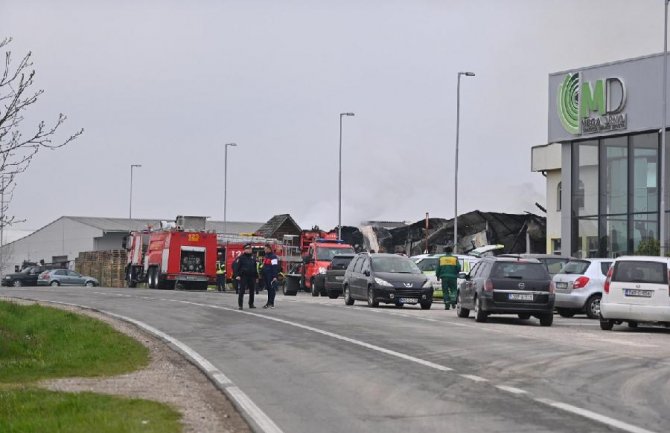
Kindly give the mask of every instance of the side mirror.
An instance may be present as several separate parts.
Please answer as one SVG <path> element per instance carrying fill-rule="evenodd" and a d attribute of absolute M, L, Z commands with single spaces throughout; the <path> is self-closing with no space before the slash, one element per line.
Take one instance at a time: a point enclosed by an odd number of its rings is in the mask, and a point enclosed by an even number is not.
<path fill-rule="evenodd" d="M 469 280 L 470 279 L 469 274 L 468 274 L 464 272 L 460 272 L 458 275 L 458 278 L 461 279 Z"/>
<path fill-rule="evenodd" d="M 370 277 L 371 273 L 369 270 L 365 270 L 364 273 L 364 274 L 366 277 Z"/>

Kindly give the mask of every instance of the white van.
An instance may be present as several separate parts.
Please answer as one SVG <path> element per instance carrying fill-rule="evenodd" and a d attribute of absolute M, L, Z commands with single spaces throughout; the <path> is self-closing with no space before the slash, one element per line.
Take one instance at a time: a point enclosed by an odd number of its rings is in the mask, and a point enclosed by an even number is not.
<path fill-rule="evenodd" d="M 609 270 L 603 289 L 603 295 L 600 306 L 601 317 L 600 322 L 601 330 L 611 330 L 615 324 L 628 323 L 629 327 L 636 327 L 639 322 L 656 322 L 670 326 L 670 297 L 669 284 L 670 258 L 646 256 L 625 256 L 616 259 Z"/>

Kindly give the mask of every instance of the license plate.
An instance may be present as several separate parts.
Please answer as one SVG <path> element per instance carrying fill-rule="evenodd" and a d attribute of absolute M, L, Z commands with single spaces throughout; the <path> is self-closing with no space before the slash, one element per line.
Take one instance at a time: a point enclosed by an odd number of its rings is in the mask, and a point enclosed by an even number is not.
<path fill-rule="evenodd" d="M 533 301 L 533 294 L 509 294 L 509 300 L 522 301 Z"/>
<path fill-rule="evenodd" d="M 337 281 L 342 281 L 344 280 L 344 276 L 336 276 L 335 279 Z"/>
<path fill-rule="evenodd" d="M 556 285 L 556 289 L 567 289 L 568 285 L 568 283 L 566 282 L 556 282 L 555 287 Z"/>
<path fill-rule="evenodd" d="M 401 303 L 414 304 L 418 303 L 418 299 L 416 298 L 400 298 L 399 301 Z"/>
<path fill-rule="evenodd" d="M 654 292 L 650 290 L 628 289 L 624 289 L 624 295 L 630 297 L 638 297 L 651 298 L 653 293 Z"/>

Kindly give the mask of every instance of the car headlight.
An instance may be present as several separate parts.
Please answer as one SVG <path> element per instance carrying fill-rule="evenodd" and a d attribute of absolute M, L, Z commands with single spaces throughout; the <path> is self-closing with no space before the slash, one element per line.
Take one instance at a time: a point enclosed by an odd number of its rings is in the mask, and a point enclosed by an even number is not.
<path fill-rule="evenodd" d="M 5 280 L 9 280 L 12 278 L 9 276 L 5 276 L 4 278 Z"/>
<path fill-rule="evenodd" d="M 423 287 L 424 289 L 429 288 L 433 288 L 433 282 L 431 280 L 427 280 L 424 284 Z"/>
<path fill-rule="evenodd" d="M 327 269 L 324 267 L 319 267 L 318 270 L 319 274 L 326 274 Z"/>
<path fill-rule="evenodd" d="M 376 284 L 381 287 L 393 287 L 393 285 L 387 281 L 377 277 L 374 278 Z"/>

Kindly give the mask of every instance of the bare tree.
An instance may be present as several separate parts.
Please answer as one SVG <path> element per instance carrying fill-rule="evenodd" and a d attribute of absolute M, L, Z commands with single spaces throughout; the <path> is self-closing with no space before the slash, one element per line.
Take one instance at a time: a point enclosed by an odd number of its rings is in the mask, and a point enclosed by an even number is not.
<path fill-rule="evenodd" d="M 0 49 L 5 52 L 4 71 L 0 71 L 0 191 L 3 199 L 0 203 L 0 245 L 3 241 L 2 230 L 7 226 L 15 222 L 14 217 L 7 217 L 7 211 L 17 176 L 26 171 L 35 155 L 42 149 L 55 149 L 66 145 L 78 137 L 83 133 L 83 128 L 61 141 L 55 141 L 55 135 L 60 126 L 64 123 L 67 117 L 61 112 L 53 125 L 47 125 L 45 121 L 40 121 L 36 127 L 25 128 L 23 124 L 24 118 L 24 112 L 37 102 L 44 91 L 40 89 L 33 89 L 35 73 L 31 59 L 32 53 L 28 52 L 18 63 L 14 64 L 12 54 L 8 47 L 12 40 L 11 38 L 0 39 Z M 0 269 L 2 264 L 0 255 Z"/>

